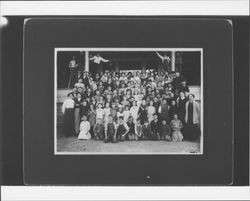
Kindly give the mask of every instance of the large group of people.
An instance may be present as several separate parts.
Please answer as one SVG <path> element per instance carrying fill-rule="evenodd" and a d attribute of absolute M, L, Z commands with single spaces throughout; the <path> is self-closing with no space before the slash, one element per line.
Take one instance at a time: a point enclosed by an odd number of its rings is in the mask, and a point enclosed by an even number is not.
<path fill-rule="evenodd" d="M 190 93 L 189 88 L 185 79 L 179 72 L 171 72 L 163 71 L 159 72 L 151 70 L 144 72 L 137 71 L 121 72 L 111 72 L 97 73 L 93 76 L 88 72 L 79 71 L 76 76 L 76 82 L 72 91 L 68 95 L 62 106 L 63 117 L 63 132 L 66 137 L 72 136 L 76 136 L 80 139 L 90 140 L 88 139 L 100 140 L 107 142 L 142 140 L 153 140 L 182 141 L 183 139 L 191 141 L 196 141 L 200 137 L 199 119 L 200 114 L 199 105 L 194 99 L 194 95 Z"/>

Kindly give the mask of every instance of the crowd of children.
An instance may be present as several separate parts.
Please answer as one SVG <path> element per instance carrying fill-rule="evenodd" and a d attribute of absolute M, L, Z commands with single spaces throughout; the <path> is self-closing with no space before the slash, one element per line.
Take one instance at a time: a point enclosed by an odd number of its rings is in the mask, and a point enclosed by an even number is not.
<path fill-rule="evenodd" d="M 181 76 L 179 72 L 159 72 L 154 71 L 144 72 L 134 71 L 136 72 L 112 72 L 98 73 L 94 76 L 87 72 L 78 72 L 76 79 L 75 87 L 63 104 L 62 109 L 64 116 L 63 133 L 67 136 L 78 136 L 78 139 L 89 139 L 102 140 L 105 142 L 113 142 L 129 140 L 129 141 L 138 140 L 155 140 L 182 141 L 183 137 L 187 140 L 194 140 L 198 139 L 200 132 L 199 125 L 199 108 L 198 104 L 194 99 L 194 95 L 189 93 L 189 89 L 185 79 Z"/>

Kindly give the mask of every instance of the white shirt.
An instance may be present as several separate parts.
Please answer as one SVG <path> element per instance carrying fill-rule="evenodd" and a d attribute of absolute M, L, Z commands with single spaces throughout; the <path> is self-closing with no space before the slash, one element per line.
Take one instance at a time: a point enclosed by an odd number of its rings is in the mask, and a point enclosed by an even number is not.
<path fill-rule="evenodd" d="M 62 109 L 63 115 L 65 113 L 65 109 L 70 108 L 74 108 L 74 100 L 70 98 L 69 98 L 65 100 L 63 104 Z"/>
<path fill-rule="evenodd" d="M 76 63 L 76 61 L 75 60 L 71 60 L 69 64 L 69 68 L 73 68 L 77 66 Z"/>
<path fill-rule="evenodd" d="M 130 111 L 125 110 L 124 112 L 123 110 L 124 121 L 127 122 L 128 118 L 130 115 Z"/>
<path fill-rule="evenodd" d="M 118 111 L 117 114 L 117 115 L 118 120 L 120 116 L 124 116 L 123 112 Z"/>
<path fill-rule="evenodd" d="M 130 112 L 135 122 L 137 120 L 139 107 L 137 106 L 133 106 L 130 108 Z"/>
<path fill-rule="evenodd" d="M 102 58 L 103 57 L 97 56 L 93 56 L 95 57 L 90 58 L 91 61 L 92 59 L 94 63 L 99 64 L 102 62 L 100 61 L 106 62 L 110 61 Z"/>
<path fill-rule="evenodd" d="M 77 83 L 76 82 L 75 87 L 80 88 L 78 87 L 84 88 L 84 84 L 82 83 Z"/>
<path fill-rule="evenodd" d="M 102 109 L 96 109 L 96 119 L 101 118 L 99 119 L 103 119 L 104 114 L 104 110 Z"/>

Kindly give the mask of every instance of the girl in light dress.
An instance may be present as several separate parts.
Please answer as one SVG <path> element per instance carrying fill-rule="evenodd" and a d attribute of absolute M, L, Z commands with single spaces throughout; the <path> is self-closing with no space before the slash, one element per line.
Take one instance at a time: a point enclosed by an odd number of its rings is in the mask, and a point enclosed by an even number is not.
<path fill-rule="evenodd" d="M 101 119 L 103 120 L 104 118 L 104 111 L 102 107 L 102 104 L 100 103 L 99 102 L 98 107 L 96 110 L 96 119 L 100 118 Z"/>
<path fill-rule="evenodd" d="M 131 108 L 130 109 L 130 113 L 133 118 L 134 122 L 135 124 L 138 117 L 139 106 L 138 108 L 137 103 L 136 101 L 132 101 L 134 102 L 131 104 L 133 104 Z"/>
<path fill-rule="evenodd" d="M 104 125 L 108 120 L 108 118 L 111 113 L 110 103 L 108 102 L 107 101 L 106 106 L 104 109 Z"/>
<path fill-rule="evenodd" d="M 181 132 L 181 130 L 183 126 L 182 122 L 178 119 L 178 115 L 176 114 L 173 115 L 174 119 L 170 122 L 170 126 L 172 130 L 172 141 L 177 142 L 181 142 L 183 140 L 183 136 Z"/>
<path fill-rule="evenodd" d="M 78 138 L 80 140 L 87 140 L 91 139 L 90 128 L 90 124 L 87 120 L 87 116 L 84 115 L 82 118 L 83 121 L 80 124 L 80 132 Z"/>
<path fill-rule="evenodd" d="M 139 100 L 139 95 L 138 88 L 135 88 L 133 95 L 134 94 L 133 96 L 136 102 L 137 101 Z"/>
<path fill-rule="evenodd" d="M 153 103 L 153 100 L 150 100 L 149 105 L 147 109 L 148 113 L 148 119 L 149 123 L 154 119 L 153 115 L 154 115 L 156 111 L 154 106 L 153 105 L 154 101 Z"/>
<path fill-rule="evenodd" d="M 123 112 L 124 122 L 127 122 L 130 115 L 129 107 L 130 106 L 126 105 L 124 111 Z"/>

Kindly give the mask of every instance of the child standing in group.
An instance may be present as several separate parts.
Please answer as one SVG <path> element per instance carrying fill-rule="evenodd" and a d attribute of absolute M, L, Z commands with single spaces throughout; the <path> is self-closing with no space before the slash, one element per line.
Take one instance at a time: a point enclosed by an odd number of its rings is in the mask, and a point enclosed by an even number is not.
<path fill-rule="evenodd" d="M 156 113 L 153 115 L 153 119 L 150 124 L 151 130 L 152 131 L 150 137 L 151 140 L 160 140 L 160 126 L 161 126 L 159 121 L 158 119 L 158 115 Z"/>
<path fill-rule="evenodd" d="M 140 118 L 141 122 L 144 122 L 146 119 L 148 122 L 148 116 L 147 111 L 146 100 L 142 100 L 142 103 L 139 109 L 138 114 L 138 118 Z"/>
<path fill-rule="evenodd" d="M 149 124 L 147 118 L 146 120 L 145 118 L 144 123 L 142 126 L 142 139 L 145 140 L 149 140 L 152 132 L 151 133 L 151 128 Z"/>
<path fill-rule="evenodd" d="M 95 125 L 93 129 L 94 133 L 94 138 L 97 140 L 103 140 L 104 138 L 104 133 L 105 129 L 103 123 L 102 124 L 102 119 L 100 118 L 98 118 Z"/>
<path fill-rule="evenodd" d="M 133 121 L 133 117 L 131 116 L 129 116 L 127 124 L 129 128 L 128 137 L 129 140 L 131 141 L 135 140 L 136 137 L 134 136 L 136 135 L 135 132 L 135 123 Z"/>
<path fill-rule="evenodd" d="M 171 121 L 170 125 L 172 129 L 172 141 L 179 142 L 181 142 L 183 140 L 183 136 L 181 132 L 181 129 L 183 126 L 182 122 L 178 119 L 178 115 L 176 114 L 173 115 L 174 119 Z"/>
<path fill-rule="evenodd" d="M 80 140 L 87 140 L 91 139 L 91 135 L 89 131 L 90 131 L 90 124 L 87 120 L 87 116 L 85 114 L 82 118 L 83 121 L 80 124 L 80 132 L 78 138 Z"/>
<path fill-rule="evenodd" d="M 163 120 L 162 123 L 160 131 L 160 134 L 161 140 L 171 141 L 171 135 L 170 137 L 171 133 L 171 129 L 169 125 L 167 124 L 166 120 Z"/>
<path fill-rule="evenodd" d="M 140 119 L 137 119 L 135 126 L 135 139 L 136 141 L 141 139 L 142 137 L 142 127 Z"/>
<path fill-rule="evenodd" d="M 153 103 L 153 100 L 150 100 L 148 108 L 147 107 L 148 119 L 148 120 L 150 124 L 153 119 L 154 119 L 153 115 L 154 115 L 156 111 L 154 106 L 153 105 L 154 101 Z"/>
<path fill-rule="evenodd" d="M 96 119 L 100 118 L 101 119 L 103 120 L 104 118 L 104 111 L 102 107 L 102 104 L 100 103 L 99 102 L 98 107 L 96 110 Z"/>
<path fill-rule="evenodd" d="M 127 122 L 130 115 L 129 107 L 127 104 L 125 107 L 125 111 L 124 109 L 123 114 L 124 122 Z"/>
<path fill-rule="evenodd" d="M 109 115 L 107 123 L 105 125 L 105 138 L 104 142 L 106 143 L 111 142 L 115 142 L 117 141 L 116 137 L 117 133 L 117 127 L 114 121 L 113 122 L 113 117 L 110 115 Z"/>
<path fill-rule="evenodd" d="M 133 118 L 134 122 L 135 124 L 138 117 L 139 106 L 138 108 L 137 103 L 136 101 L 135 101 L 132 102 L 132 107 L 130 109 L 130 113 Z"/>
<path fill-rule="evenodd" d="M 169 120 L 171 121 L 173 119 L 173 115 L 178 113 L 177 104 L 176 106 L 176 102 L 177 101 L 173 100 L 171 101 L 171 105 L 169 109 Z"/>
<path fill-rule="evenodd" d="M 111 114 L 110 108 L 110 104 L 108 101 L 105 106 L 106 106 L 104 109 L 104 122 L 105 124 L 108 120 L 109 115 Z"/>
<path fill-rule="evenodd" d="M 116 106 L 114 102 L 112 102 L 111 106 L 110 113 L 113 118 L 113 121 L 116 122 L 117 116 L 117 110 Z"/>
<path fill-rule="evenodd" d="M 121 115 L 118 120 L 117 135 L 117 140 L 120 141 L 125 141 L 127 139 L 127 135 L 129 131 L 129 129 L 128 125 L 124 122 L 124 119 Z"/>
<path fill-rule="evenodd" d="M 89 108 L 86 100 L 83 100 L 81 110 L 81 116 L 87 116 L 88 114 L 88 112 Z"/>

